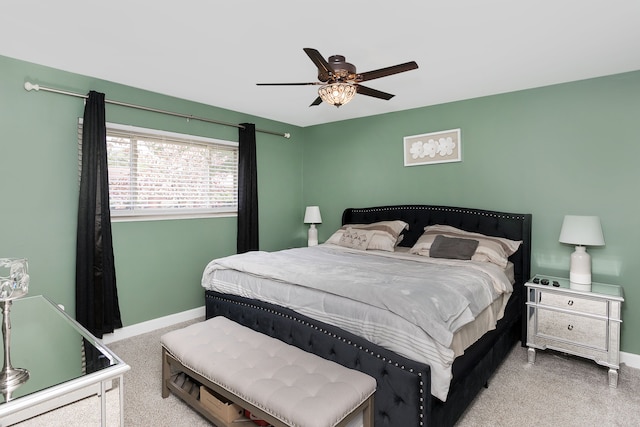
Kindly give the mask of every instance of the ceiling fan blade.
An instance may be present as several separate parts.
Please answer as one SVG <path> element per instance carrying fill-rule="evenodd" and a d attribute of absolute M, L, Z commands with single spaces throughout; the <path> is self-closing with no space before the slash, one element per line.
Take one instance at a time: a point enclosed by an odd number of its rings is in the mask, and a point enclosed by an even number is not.
<path fill-rule="evenodd" d="M 374 70 L 358 74 L 356 81 L 366 81 L 375 79 L 395 74 L 412 70 L 418 68 L 418 64 L 414 61 L 405 63 L 376 70 Z"/>
<path fill-rule="evenodd" d="M 312 106 L 316 106 L 321 104 L 323 102 L 321 98 L 321 97 L 318 96 L 313 102 L 314 103 L 310 104 L 310 108 Z"/>
<path fill-rule="evenodd" d="M 395 95 L 387 93 L 367 87 L 360 85 L 356 85 L 356 89 L 359 94 L 373 97 L 385 100 L 388 100 L 394 97 Z"/>
<path fill-rule="evenodd" d="M 316 49 L 310 48 L 302 48 L 319 70 L 318 77 L 322 82 L 326 82 L 329 78 L 334 72 L 330 65 L 320 53 Z"/>
<path fill-rule="evenodd" d="M 314 85 L 319 85 L 324 83 L 316 82 L 308 82 L 306 83 L 258 83 L 255 85 L 262 86 L 295 86 Z"/>

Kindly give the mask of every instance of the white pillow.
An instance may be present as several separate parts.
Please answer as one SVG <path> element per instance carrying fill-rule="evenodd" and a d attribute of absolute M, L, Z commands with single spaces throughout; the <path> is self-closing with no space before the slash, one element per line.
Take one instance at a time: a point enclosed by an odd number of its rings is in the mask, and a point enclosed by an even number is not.
<path fill-rule="evenodd" d="M 424 228 L 425 231 L 410 250 L 409 252 L 415 254 L 425 256 L 429 256 L 429 250 L 436 236 L 441 235 L 451 237 L 478 240 L 479 244 L 471 259 L 475 261 L 490 262 L 495 264 L 505 269 L 508 262 L 508 257 L 517 251 L 522 242 L 493 236 L 484 235 L 480 233 L 468 232 L 451 226 L 443 225 L 432 225 Z"/>
<path fill-rule="evenodd" d="M 347 224 L 343 226 L 332 235 L 326 242 L 327 243 L 339 245 L 344 233 L 347 229 L 358 230 L 372 231 L 372 236 L 366 249 L 371 250 L 380 250 L 393 252 L 396 245 L 403 239 L 402 231 L 408 229 L 408 225 L 405 221 L 395 220 L 393 221 L 383 221 L 370 224 Z"/>
<path fill-rule="evenodd" d="M 338 242 L 338 245 L 355 249 L 366 250 L 370 244 L 376 232 L 372 230 L 363 230 L 355 229 L 348 227 L 342 234 L 341 238 Z"/>

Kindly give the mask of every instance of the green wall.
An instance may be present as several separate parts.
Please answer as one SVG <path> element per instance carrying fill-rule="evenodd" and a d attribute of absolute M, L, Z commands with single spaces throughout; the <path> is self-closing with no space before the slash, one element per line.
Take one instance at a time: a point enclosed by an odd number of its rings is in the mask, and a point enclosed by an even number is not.
<path fill-rule="evenodd" d="M 262 249 L 271 250 L 303 243 L 302 173 L 300 129 L 289 125 L 145 91 L 0 56 L 0 170 L 2 174 L 0 197 L 0 257 L 28 257 L 31 277 L 30 295 L 42 294 L 61 304 L 73 315 L 75 300 L 75 250 L 78 186 L 77 121 L 83 114 L 83 99 L 43 92 L 28 92 L 22 87 L 25 81 L 85 94 L 90 90 L 104 92 L 109 99 L 233 123 L 253 122 L 257 128 L 292 133 L 291 139 L 261 133 L 257 134 L 260 211 L 260 244 Z M 114 248 L 121 313 L 125 326 L 202 306 L 204 302 L 200 279 L 206 263 L 216 257 L 236 253 L 236 217 L 217 218 L 164 221 L 117 222 L 113 224 Z M 238 129 L 111 105 L 107 105 L 107 121 L 237 141 Z"/>
<path fill-rule="evenodd" d="M 25 80 L 82 94 L 94 89 L 105 93 L 107 98 L 234 123 L 253 122 L 260 128 L 292 133 L 291 139 L 258 133 L 261 249 L 274 250 L 306 243 L 306 229 L 301 220 L 305 205 L 319 204 L 324 222 L 318 226 L 321 241 L 338 228 L 343 208 L 400 203 L 419 203 L 463 206 L 533 214 L 533 273 L 566 275 L 572 248 L 557 241 L 564 214 L 600 215 L 607 246 L 587 249 L 592 253 L 594 280 L 624 285 L 626 302 L 623 307 L 622 351 L 640 354 L 640 338 L 632 332 L 640 327 L 640 311 L 632 309 L 640 302 L 640 286 L 633 280 L 640 275 L 635 242 L 640 240 L 640 229 L 634 220 L 640 204 L 636 187 L 640 182 L 636 159 L 640 157 L 640 72 L 636 72 L 305 128 L 288 125 L 7 58 L 0 55 L 0 168 L 3 178 L 0 225 L 0 256 L 24 256 L 30 259 L 31 294 L 43 294 L 74 311 L 75 239 L 77 200 L 77 156 L 76 125 L 84 107 L 80 99 L 60 95 L 24 91 Z M 199 278 L 208 260 L 235 252 L 235 217 L 222 218 L 114 223 L 114 245 L 121 309 L 125 326 L 201 306 L 204 300 Z M 403 168 L 402 140 L 404 136 L 456 128 L 462 129 L 463 162 Z M 237 141 L 237 129 L 108 105 L 107 121 Z"/>
<path fill-rule="evenodd" d="M 640 285 L 635 280 L 640 274 L 636 242 L 640 241 L 636 212 L 640 211 L 638 159 L 640 155 L 640 71 L 607 77 L 493 96 L 306 128 L 304 159 L 304 199 L 306 204 L 319 204 L 324 222 L 318 226 L 320 241 L 326 239 L 340 224 L 340 214 L 345 207 L 360 207 L 399 203 L 440 204 L 533 214 L 533 272 L 566 276 L 572 247 L 557 242 L 564 214 L 601 216 L 607 246 L 587 249 L 593 258 L 593 280 L 624 285 L 625 294 L 623 309 L 622 351 L 640 354 L 640 337 L 636 332 L 640 327 Z M 403 167 L 403 136 L 460 128 L 462 133 L 462 162 L 421 166 Z"/>

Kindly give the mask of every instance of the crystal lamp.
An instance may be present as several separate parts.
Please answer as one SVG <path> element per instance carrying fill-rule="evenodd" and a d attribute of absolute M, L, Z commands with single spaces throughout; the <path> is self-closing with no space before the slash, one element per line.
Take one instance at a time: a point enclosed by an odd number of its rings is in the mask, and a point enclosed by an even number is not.
<path fill-rule="evenodd" d="M 4 362 L 2 370 L 0 372 L 0 391 L 7 396 L 7 401 L 12 391 L 28 380 L 29 376 L 28 370 L 21 368 L 15 368 L 11 365 L 10 354 L 11 325 L 10 318 L 10 311 L 12 300 L 19 298 L 27 294 L 29 282 L 28 267 L 27 260 L 22 258 L 0 258 L 0 306 L 2 310 L 2 329 L 4 349 Z"/>

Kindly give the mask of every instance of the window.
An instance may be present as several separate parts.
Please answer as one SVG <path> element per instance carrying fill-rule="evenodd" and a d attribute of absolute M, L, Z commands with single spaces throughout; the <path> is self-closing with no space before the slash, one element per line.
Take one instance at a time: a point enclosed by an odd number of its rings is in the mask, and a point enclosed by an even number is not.
<path fill-rule="evenodd" d="M 158 218 L 209 216 L 217 213 L 237 213 L 237 196 L 238 144 L 233 142 L 113 124 L 107 123 L 107 140 L 109 187 L 111 216 L 115 219 L 119 217 Z M 79 128 L 79 141 L 82 134 L 82 123 Z"/>

